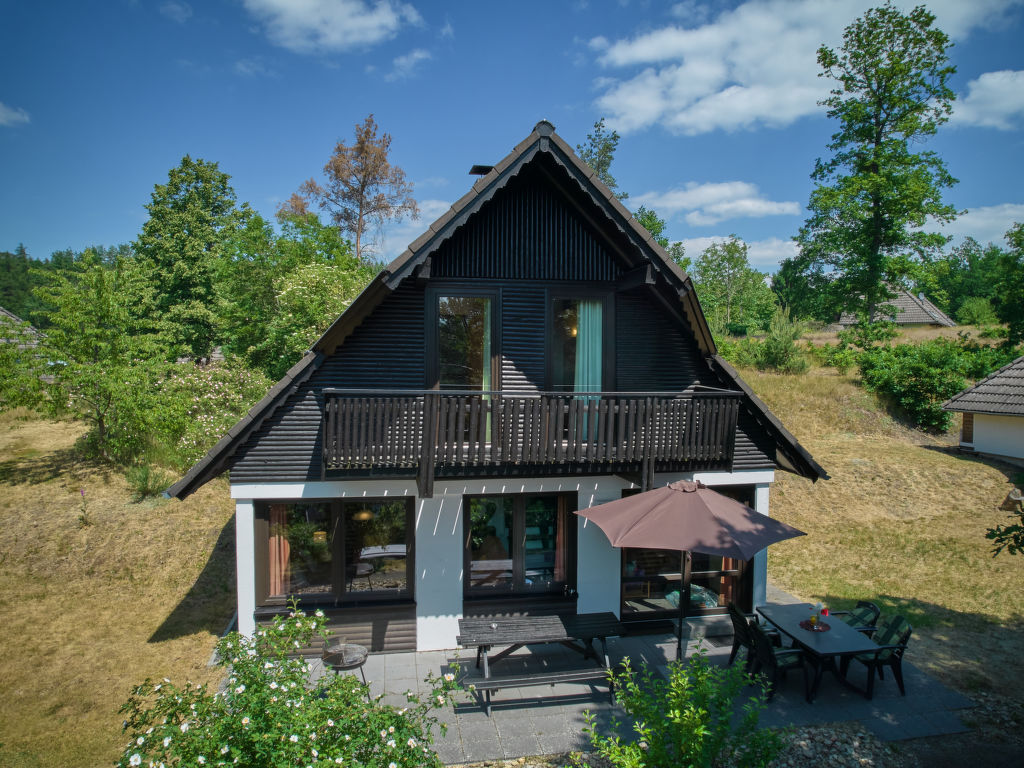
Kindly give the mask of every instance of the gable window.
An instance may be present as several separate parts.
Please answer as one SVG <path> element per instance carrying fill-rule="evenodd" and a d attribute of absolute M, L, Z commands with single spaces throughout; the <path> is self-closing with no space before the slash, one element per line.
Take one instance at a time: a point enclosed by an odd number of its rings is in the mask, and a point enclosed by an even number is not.
<path fill-rule="evenodd" d="M 467 596 L 481 596 L 505 593 L 534 593 L 561 594 L 575 587 L 575 518 L 570 512 L 570 499 L 563 495 L 482 496 L 465 498 L 466 543 L 465 590 Z"/>
<path fill-rule="evenodd" d="M 413 506 L 410 500 L 370 500 L 354 501 L 314 501 L 269 503 L 261 509 L 260 518 L 266 529 L 266 566 L 261 568 L 262 594 L 266 603 L 282 602 L 292 597 L 313 601 L 352 602 L 410 599 L 412 595 Z"/>
<path fill-rule="evenodd" d="M 550 367 L 551 373 L 550 382 L 552 390 L 566 392 L 597 392 L 602 390 L 604 324 L 603 302 L 599 299 L 576 299 L 556 298 L 553 303 L 552 314 Z"/>
<path fill-rule="evenodd" d="M 437 301 L 437 340 L 438 388 L 442 390 L 487 391 L 493 388 L 492 372 L 493 336 L 492 330 L 493 302 L 491 296 L 473 296 L 439 295 Z"/>

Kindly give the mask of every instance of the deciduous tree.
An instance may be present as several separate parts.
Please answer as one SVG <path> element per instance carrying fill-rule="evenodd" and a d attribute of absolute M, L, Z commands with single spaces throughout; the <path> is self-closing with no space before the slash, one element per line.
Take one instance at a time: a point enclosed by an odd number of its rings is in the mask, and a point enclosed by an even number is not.
<path fill-rule="evenodd" d="M 1024 341 L 1024 224 L 1018 222 L 1005 234 L 1009 248 L 1000 255 L 998 266 L 998 279 L 994 300 L 996 313 L 1000 320 L 1007 324 L 1009 333 L 1007 342 L 1010 346 Z"/>
<path fill-rule="evenodd" d="M 616 181 L 610 172 L 610 167 L 620 139 L 619 134 L 615 131 L 607 132 L 605 125 L 605 118 L 601 117 L 594 125 L 593 132 L 588 133 L 586 142 L 576 145 L 576 152 L 597 174 L 599 179 L 612 191 L 619 200 L 624 200 L 628 198 L 628 193 L 617 191 L 618 186 Z"/>
<path fill-rule="evenodd" d="M 325 181 L 323 186 L 311 179 L 303 184 L 299 195 L 292 198 L 285 207 L 297 213 L 306 212 L 306 200 L 311 200 L 328 213 L 341 230 L 353 236 L 356 259 L 365 260 L 370 251 L 366 236 L 371 224 L 381 229 L 387 222 L 400 220 L 408 215 L 418 219 L 419 209 L 413 196 L 413 185 L 406 180 L 405 172 L 388 159 L 392 138 L 388 133 L 378 134 L 378 126 L 371 113 L 363 122 L 355 126 L 355 141 L 350 146 L 339 140 L 333 154 L 323 169 Z"/>
<path fill-rule="evenodd" d="M 767 326 L 775 310 L 775 298 L 765 280 L 765 275 L 751 268 L 748 259 L 748 246 L 734 235 L 724 242 L 713 244 L 703 251 L 693 264 L 693 278 L 703 307 L 713 328 L 723 330 L 741 327 L 762 329 Z"/>
<path fill-rule="evenodd" d="M 948 119 L 955 95 L 946 82 L 956 69 L 947 62 L 948 36 L 933 26 L 934 16 L 921 5 L 905 14 L 890 4 L 869 10 L 845 29 L 843 45 L 837 52 L 823 45 L 817 52 L 822 75 L 835 83 L 830 97 L 821 103 L 828 107 L 828 116 L 839 121 L 839 128 L 828 145 L 832 158 L 817 161 L 811 178 L 817 182 L 808 205 L 810 214 L 797 238 L 808 268 L 828 270 L 836 312 L 843 308 L 870 318 L 892 294 L 887 287 L 907 275 L 915 258 L 934 254 L 946 241 L 945 236 L 920 229 L 930 219 L 945 223 L 955 218 L 956 210 L 942 202 L 942 190 L 956 183 L 940 157 L 932 151 L 913 152 L 910 147 L 927 139 Z"/>

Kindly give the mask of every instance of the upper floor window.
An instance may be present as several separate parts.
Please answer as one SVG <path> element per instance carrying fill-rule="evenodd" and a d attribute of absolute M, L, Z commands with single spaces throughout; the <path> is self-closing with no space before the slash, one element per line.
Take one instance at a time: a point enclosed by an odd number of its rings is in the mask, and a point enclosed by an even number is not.
<path fill-rule="evenodd" d="M 578 392 L 597 392 L 602 390 L 604 355 L 604 323 L 603 300 L 595 298 L 556 298 L 553 303 L 551 337 L 550 386 L 553 391 Z"/>
<path fill-rule="evenodd" d="M 438 385 L 440 390 L 489 390 L 493 389 L 492 365 L 493 343 L 493 299 L 489 296 L 473 296 L 439 295 L 437 301 L 437 336 Z"/>

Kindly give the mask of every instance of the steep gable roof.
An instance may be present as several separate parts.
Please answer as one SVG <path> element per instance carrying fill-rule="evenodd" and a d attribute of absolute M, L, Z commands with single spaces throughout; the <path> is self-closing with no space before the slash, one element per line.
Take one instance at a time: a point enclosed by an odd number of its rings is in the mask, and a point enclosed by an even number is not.
<path fill-rule="evenodd" d="M 1024 416 L 1024 357 L 1023 355 L 975 384 L 959 393 L 944 403 L 942 407 L 947 411 L 1001 415 Z"/>
<path fill-rule="evenodd" d="M 776 460 L 780 467 L 815 480 L 829 475 L 744 385 L 734 370 L 719 358 L 712 336 L 690 278 L 600 180 L 595 171 L 580 159 L 549 122 L 542 120 L 524 140 L 483 176 L 398 257 L 385 267 L 324 333 L 307 354 L 187 475 L 168 489 L 168 496 L 184 497 L 224 470 L 234 451 L 281 405 L 302 379 L 308 378 L 322 359 L 333 354 L 372 311 L 406 280 L 430 276 L 431 257 L 449 238 L 527 166 L 539 165 L 552 184 L 577 203 L 577 212 L 604 233 L 618 257 L 640 282 L 653 284 L 660 279 L 678 299 L 699 348 L 706 358 L 720 361 L 719 372 L 749 394 L 748 402 L 754 418 L 773 438 L 778 448 Z"/>
<path fill-rule="evenodd" d="M 37 340 L 41 334 L 37 329 L 10 311 L 0 307 L 0 343 L 10 343 L 17 342 L 20 349 L 33 348 L 37 347 Z M 5 331 L 5 327 L 11 327 L 12 331 Z M 12 337 L 8 338 L 6 333 L 11 333 Z"/>
<path fill-rule="evenodd" d="M 953 327 L 957 324 L 931 302 L 921 292 L 916 296 L 904 288 L 891 288 L 897 295 L 884 303 L 894 308 L 894 315 L 892 319 L 899 325 L 921 324 Z M 843 312 L 838 323 L 845 326 L 855 324 L 858 319 L 852 313 Z"/>

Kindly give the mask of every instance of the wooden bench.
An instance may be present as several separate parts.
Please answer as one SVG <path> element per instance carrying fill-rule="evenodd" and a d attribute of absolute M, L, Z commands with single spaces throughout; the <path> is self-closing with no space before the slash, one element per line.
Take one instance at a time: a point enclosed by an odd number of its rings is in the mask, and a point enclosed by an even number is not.
<path fill-rule="evenodd" d="M 572 669 L 487 677 L 479 676 L 468 676 L 461 681 L 463 686 L 485 695 L 481 703 L 487 715 L 491 715 L 491 692 L 505 688 L 512 688 L 542 685 L 555 685 L 561 683 L 596 683 L 601 682 L 608 686 L 610 698 L 614 703 L 614 685 L 611 681 L 607 669 L 600 667 L 587 667 L 589 668 Z"/>

